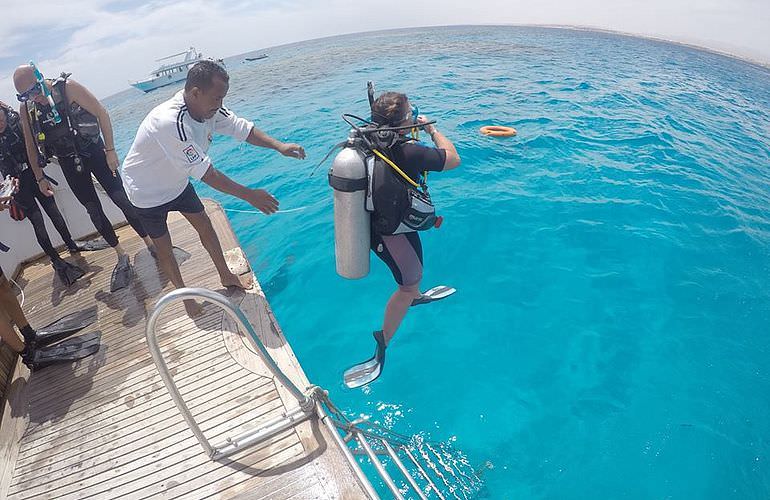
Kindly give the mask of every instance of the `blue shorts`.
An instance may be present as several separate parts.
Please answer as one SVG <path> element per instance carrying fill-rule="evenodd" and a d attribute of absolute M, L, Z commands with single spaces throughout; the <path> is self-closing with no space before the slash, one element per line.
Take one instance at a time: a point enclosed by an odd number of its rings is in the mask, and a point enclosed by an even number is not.
<path fill-rule="evenodd" d="M 135 207 L 138 216 L 142 224 L 150 238 L 159 238 L 168 234 L 167 217 L 168 213 L 172 211 L 177 211 L 183 213 L 192 213 L 197 214 L 203 212 L 205 209 L 192 184 L 188 182 L 188 184 L 184 191 L 175 199 L 157 207 L 145 208 Z"/>

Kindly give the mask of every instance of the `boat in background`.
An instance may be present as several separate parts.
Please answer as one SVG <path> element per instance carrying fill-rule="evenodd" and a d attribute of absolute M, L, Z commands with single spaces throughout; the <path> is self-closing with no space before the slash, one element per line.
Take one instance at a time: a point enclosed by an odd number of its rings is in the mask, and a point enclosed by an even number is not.
<path fill-rule="evenodd" d="M 203 60 L 202 53 L 198 52 L 193 46 L 186 51 L 161 58 L 155 61 L 159 62 L 178 57 L 184 55 L 184 60 L 162 65 L 151 73 L 149 78 L 139 81 L 131 83 L 132 86 L 144 92 L 148 92 L 157 88 L 181 81 L 186 78 L 188 70 L 196 63 Z M 215 61 L 223 65 L 225 64 L 221 58 Z"/>
<path fill-rule="evenodd" d="M 263 54 L 253 57 L 246 57 L 245 60 L 247 61 L 251 61 L 260 60 L 268 57 L 268 54 L 264 53 Z"/>

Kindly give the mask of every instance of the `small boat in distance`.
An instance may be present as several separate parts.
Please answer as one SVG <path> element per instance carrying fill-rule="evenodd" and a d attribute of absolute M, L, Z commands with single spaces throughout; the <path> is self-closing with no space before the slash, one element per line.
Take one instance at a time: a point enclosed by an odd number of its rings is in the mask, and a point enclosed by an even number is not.
<path fill-rule="evenodd" d="M 244 58 L 247 61 L 253 61 L 263 59 L 268 57 L 269 56 L 265 53 L 262 54 L 257 56 Z"/>
<path fill-rule="evenodd" d="M 149 78 L 139 81 L 130 83 L 132 86 L 144 92 L 148 92 L 157 88 L 181 81 L 186 78 L 188 70 L 196 63 L 203 60 L 202 53 L 198 52 L 193 46 L 186 51 L 161 58 L 155 61 L 159 62 L 184 55 L 184 60 L 162 65 L 151 73 Z M 223 60 L 219 59 L 215 61 L 223 65 Z"/>

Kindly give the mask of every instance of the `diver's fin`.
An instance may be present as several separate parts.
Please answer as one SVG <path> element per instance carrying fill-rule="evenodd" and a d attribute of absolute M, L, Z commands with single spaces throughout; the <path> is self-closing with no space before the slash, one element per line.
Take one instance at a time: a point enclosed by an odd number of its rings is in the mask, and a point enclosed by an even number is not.
<path fill-rule="evenodd" d="M 69 249 L 71 253 L 81 252 L 86 251 L 96 251 L 106 249 L 110 247 L 108 243 L 102 238 L 95 238 L 97 239 L 75 241 L 76 247 Z"/>
<path fill-rule="evenodd" d="M 375 331 L 374 335 L 376 346 L 374 355 L 369 359 L 351 367 L 344 372 L 343 377 L 345 385 L 349 388 L 357 388 L 370 383 L 377 379 L 381 374 L 384 368 L 386 347 L 382 331 Z"/>
<path fill-rule="evenodd" d="M 113 292 L 127 287 L 130 283 L 133 272 L 130 263 L 128 255 L 123 255 L 118 258 L 118 262 L 113 270 L 110 285 L 110 291 Z"/>
<path fill-rule="evenodd" d="M 89 333 L 70 338 L 56 345 L 47 347 L 33 349 L 32 352 L 24 356 L 24 362 L 33 370 L 41 369 L 49 365 L 75 361 L 93 355 L 100 349 L 101 331 L 95 331 Z"/>
<path fill-rule="evenodd" d="M 456 289 L 445 285 L 439 285 L 428 290 L 412 302 L 412 306 L 438 301 L 453 295 L 456 291 Z"/>
<path fill-rule="evenodd" d="M 52 344 L 80 331 L 94 322 L 97 317 L 97 308 L 95 305 L 87 309 L 68 314 L 48 325 L 37 330 L 35 338 L 36 345 L 41 346 L 46 346 Z"/>
<path fill-rule="evenodd" d="M 185 250 L 177 246 L 173 246 L 172 251 L 175 258 L 178 264 L 180 265 L 190 259 L 191 254 Z"/>
<path fill-rule="evenodd" d="M 172 252 L 178 265 L 180 265 L 188 260 L 191 256 L 191 254 L 185 250 L 176 246 L 172 246 Z M 157 253 L 154 247 L 148 247 L 148 251 L 153 258 L 158 260 Z"/>
<path fill-rule="evenodd" d="M 54 260 L 52 263 L 57 275 L 64 284 L 69 287 L 86 273 L 80 268 L 62 259 L 63 260 Z"/>

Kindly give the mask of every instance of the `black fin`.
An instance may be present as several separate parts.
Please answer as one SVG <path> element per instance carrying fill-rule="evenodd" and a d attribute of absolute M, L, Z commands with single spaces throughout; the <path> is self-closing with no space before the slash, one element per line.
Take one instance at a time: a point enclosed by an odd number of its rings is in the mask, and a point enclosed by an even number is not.
<path fill-rule="evenodd" d="M 37 330 L 35 338 L 35 343 L 39 346 L 46 346 L 54 343 L 80 331 L 90 325 L 93 324 L 97 317 L 97 308 L 95 305 L 87 309 L 70 313 L 47 325 Z"/>
<path fill-rule="evenodd" d="M 35 370 L 43 368 L 50 365 L 75 361 L 95 354 L 100 349 L 101 331 L 95 331 L 86 334 L 73 337 L 53 346 L 33 349 L 30 353 L 24 356 L 24 361 L 31 369 Z"/>

